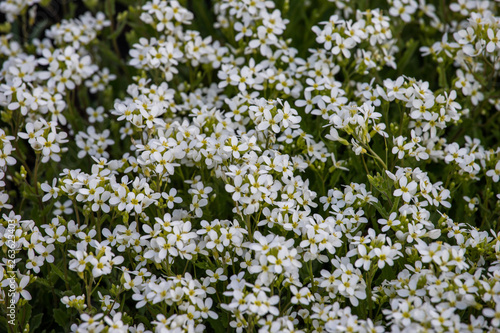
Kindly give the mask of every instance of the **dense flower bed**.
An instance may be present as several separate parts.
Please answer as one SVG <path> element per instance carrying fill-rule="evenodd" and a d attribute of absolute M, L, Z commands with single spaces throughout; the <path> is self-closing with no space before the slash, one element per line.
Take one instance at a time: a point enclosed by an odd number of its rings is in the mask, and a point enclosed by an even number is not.
<path fill-rule="evenodd" d="M 500 3 L 496 1 L 461 0 L 457 2 L 423 0 L 351 1 L 339 0 L 85 1 L 81 2 L 8 0 L 0 3 L 4 23 L 0 24 L 0 205 L 1 211 L 0 330 L 34 332 L 228 332 L 476 332 L 500 330 Z"/>

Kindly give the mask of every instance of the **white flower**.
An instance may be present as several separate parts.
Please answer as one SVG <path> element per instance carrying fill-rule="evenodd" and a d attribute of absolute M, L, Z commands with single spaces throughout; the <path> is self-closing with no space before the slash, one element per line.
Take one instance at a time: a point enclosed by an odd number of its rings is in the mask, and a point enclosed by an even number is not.
<path fill-rule="evenodd" d="M 194 195 L 193 198 L 192 202 L 190 205 L 190 210 L 194 212 L 196 217 L 201 217 L 203 216 L 203 212 L 201 208 L 207 205 L 208 204 L 208 200 L 204 198 L 200 199 L 201 198 L 197 195 Z"/>
<path fill-rule="evenodd" d="M 493 297 L 493 302 L 495 305 L 495 309 L 487 308 L 483 309 L 483 314 L 487 317 L 492 318 L 492 319 L 491 323 L 496 327 L 500 326 L 500 296 L 496 295 L 494 296 Z"/>
<path fill-rule="evenodd" d="M 45 192 L 47 192 L 48 193 L 44 195 L 42 199 L 42 203 L 43 202 L 50 200 L 50 198 L 54 198 L 53 199 L 57 198 L 60 190 L 57 186 L 57 178 L 54 178 L 52 182 L 52 186 L 51 186 L 47 183 L 45 183 L 41 184 L 41 189 Z"/>
<path fill-rule="evenodd" d="M 257 127 L 257 129 L 261 131 L 265 130 L 270 127 L 274 133 L 279 133 L 280 131 L 281 126 L 280 125 L 283 118 L 283 113 L 279 112 L 278 112 L 273 116 L 270 110 L 266 109 L 265 108 L 263 118 L 262 120 Z"/>
<path fill-rule="evenodd" d="M 211 298 L 206 298 L 204 301 L 200 299 L 198 299 L 197 304 L 200 310 L 200 314 L 203 319 L 208 319 L 209 317 L 212 319 L 218 319 L 218 314 L 215 312 L 211 310 L 213 302 Z"/>
<path fill-rule="evenodd" d="M 406 202 L 410 202 L 413 196 L 416 192 L 417 187 L 417 183 L 415 181 L 411 181 L 409 184 L 407 178 L 403 176 L 403 177 L 400 178 L 398 183 L 400 188 L 395 190 L 393 194 L 393 195 L 398 197 L 402 196 L 403 200 Z"/>
<path fill-rule="evenodd" d="M 96 194 L 94 198 L 94 202 L 92 205 L 92 211 L 97 212 L 95 211 L 101 210 L 105 213 L 109 213 L 110 209 L 109 205 L 107 203 L 108 199 L 111 197 L 111 193 L 107 191 L 106 191 L 101 194 Z"/>
<path fill-rule="evenodd" d="M 169 192 L 170 193 L 164 192 L 162 192 L 162 197 L 167 200 L 167 204 L 168 208 L 173 209 L 174 205 L 174 204 L 178 204 L 183 202 L 183 200 L 181 197 L 177 196 L 177 191 L 175 188 L 171 188 Z"/>
<path fill-rule="evenodd" d="M 232 198 L 234 201 L 238 201 L 241 197 L 241 193 L 246 193 L 249 187 L 249 186 L 248 182 L 242 185 L 243 178 L 240 176 L 236 176 L 234 179 L 234 186 L 229 184 L 225 184 L 225 188 L 228 193 L 232 193 Z"/>
<path fill-rule="evenodd" d="M 207 270 L 206 273 L 208 277 L 209 275 L 210 281 L 211 283 L 215 283 L 218 281 L 226 281 L 228 277 L 223 274 L 224 272 L 223 268 L 219 268 L 214 272 L 211 270 Z"/>
<path fill-rule="evenodd" d="M 369 269 L 371 265 L 372 252 L 368 253 L 367 254 L 367 249 L 365 245 L 361 244 L 357 248 L 359 259 L 356 260 L 355 265 L 356 267 L 360 267 L 362 266 L 365 271 L 369 270 Z"/>
<path fill-rule="evenodd" d="M 304 287 L 299 290 L 296 286 L 292 285 L 291 284 L 290 289 L 291 291 L 293 296 L 291 300 L 292 304 L 297 304 L 299 303 L 304 305 L 308 305 L 313 298 L 313 296 L 310 290 L 306 287 Z"/>
<path fill-rule="evenodd" d="M 238 142 L 238 138 L 236 136 L 232 136 L 229 140 L 227 145 L 225 146 L 224 147 L 224 151 L 229 152 L 233 155 L 234 158 L 240 158 L 240 152 L 246 151 L 249 147 L 244 143 L 240 143 Z"/>
<path fill-rule="evenodd" d="M 337 55 L 341 52 L 345 58 L 350 58 L 351 54 L 349 50 L 353 48 L 356 44 L 354 40 L 353 39 L 349 37 L 345 39 L 339 34 L 337 33 L 335 36 L 335 43 L 332 49 L 331 50 L 332 54 Z"/>
<path fill-rule="evenodd" d="M 136 195 L 134 192 L 129 192 L 127 195 L 127 203 L 126 208 L 127 212 L 129 212 L 133 210 L 138 214 L 142 212 L 142 209 L 143 201 L 145 197 L 143 193 L 140 193 Z"/>
<path fill-rule="evenodd" d="M 108 332 L 111 333 L 123 333 L 128 332 L 128 325 L 125 325 L 121 319 L 123 313 L 119 312 L 118 312 L 111 318 L 107 316 L 104 317 L 104 321 L 105 321 L 109 328 Z"/>
<path fill-rule="evenodd" d="M 493 182 L 498 182 L 500 178 L 500 161 L 498 161 L 495 166 L 495 168 L 486 172 L 486 175 L 492 178 Z"/>
<path fill-rule="evenodd" d="M 383 248 L 377 248 L 373 249 L 374 254 L 378 257 L 378 266 L 381 270 L 387 263 L 390 267 L 391 266 L 395 265 L 393 260 L 395 255 L 394 250 L 389 246 L 385 246 L 385 245 L 381 247 Z"/>
<path fill-rule="evenodd" d="M 383 232 L 385 232 L 391 229 L 391 227 L 396 226 L 400 224 L 400 221 L 395 218 L 397 218 L 397 214 L 396 212 L 392 212 L 388 219 L 380 219 L 379 218 L 378 223 L 383 225 L 382 229 L 380 230 Z"/>
<path fill-rule="evenodd" d="M 174 156 L 171 151 L 168 150 L 163 153 L 163 155 L 159 152 L 155 152 L 153 153 L 153 157 L 154 159 L 157 163 L 155 170 L 158 174 L 161 174 L 166 173 L 170 175 L 174 175 L 174 166 L 175 166 L 179 165 L 175 163 L 172 163 L 174 159 Z"/>
<path fill-rule="evenodd" d="M 16 282 L 14 298 L 15 303 L 17 303 L 19 299 L 20 295 L 21 296 L 26 300 L 31 300 L 32 298 L 31 294 L 26 290 L 25 289 L 27 285 L 28 285 L 30 281 L 30 277 L 26 275 L 27 276 L 23 276 L 18 285 Z"/>

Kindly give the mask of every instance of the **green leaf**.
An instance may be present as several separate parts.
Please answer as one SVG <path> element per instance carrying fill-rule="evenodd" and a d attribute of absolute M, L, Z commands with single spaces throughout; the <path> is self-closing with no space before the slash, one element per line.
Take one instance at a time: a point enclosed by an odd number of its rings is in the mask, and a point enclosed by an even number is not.
<path fill-rule="evenodd" d="M 83 0 L 83 2 L 87 8 L 91 10 L 95 10 L 96 6 L 97 8 L 98 2 L 97 0 Z"/>
<path fill-rule="evenodd" d="M 107 17 L 109 18 L 113 16 L 114 16 L 115 12 L 115 1 L 113 0 L 106 0 L 105 5 L 105 12 Z"/>
<path fill-rule="evenodd" d="M 121 59 L 110 49 L 108 45 L 110 43 L 106 43 L 102 42 L 103 43 L 99 43 L 99 49 L 104 59 L 105 57 L 107 62 L 118 64 L 121 62 Z"/>
<path fill-rule="evenodd" d="M 381 273 L 377 279 L 378 280 L 374 283 L 377 284 L 379 284 L 386 280 L 388 281 L 392 280 L 396 278 L 396 276 L 395 272 L 398 271 L 393 268 L 395 267 L 391 267 L 387 265 L 381 270 Z"/>
<path fill-rule="evenodd" d="M 193 23 L 198 25 L 200 32 L 207 35 L 214 36 L 215 32 L 212 23 L 214 18 L 210 17 L 212 12 L 207 7 L 207 6 L 205 1 L 191 1 L 192 8 L 193 13 L 194 11 L 194 16 Z"/>
<path fill-rule="evenodd" d="M 195 261 L 193 262 L 195 266 L 206 270 L 212 268 L 207 262 L 201 261 Z"/>
<path fill-rule="evenodd" d="M 72 291 L 74 295 L 78 295 L 82 294 L 82 288 L 80 283 L 71 283 L 71 291 Z"/>
<path fill-rule="evenodd" d="M 131 31 L 126 33 L 125 35 L 126 39 L 130 46 L 138 42 L 139 38 L 136 33 L 135 30 L 131 30 Z"/>
<path fill-rule="evenodd" d="M 149 318 L 144 315 L 138 314 L 134 314 L 134 322 L 135 324 L 142 323 L 147 326 L 149 322 L 150 323 L 151 322 Z M 151 326 L 150 327 L 151 329 Z"/>
<path fill-rule="evenodd" d="M 49 204 L 47 205 L 46 205 L 41 214 L 43 214 L 40 216 L 49 216 L 49 214 L 53 207 L 53 204 Z"/>
<path fill-rule="evenodd" d="M 62 328 L 66 328 L 69 318 L 69 312 L 62 309 L 54 309 L 53 313 L 53 317 L 57 324 L 59 324 Z"/>
<path fill-rule="evenodd" d="M 227 330 L 227 321 L 225 320 L 219 320 L 222 318 L 215 320 L 211 318 L 208 321 L 215 332 L 223 332 Z"/>
<path fill-rule="evenodd" d="M 29 38 L 29 40 L 34 40 L 32 39 L 38 38 L 42 36 L 46 27 L 50 24 L 50 21 L 48 19 L 44 19 L 36 24 L 32 29 Z"/>
<path fill-rule="evenodd" d="M 67 19 L 75 17 L 75 14 L 78 7 L 74 2 L 69 2 L 68 7 L 69 5 L 69 9 L 65 16 Z"/>
<path fill-rule="evenodd" d="M 46 279 L 39 277 L 35 280 L 35 282 L 40 284 L 49 288 L 52 288 L 53 286 L 53 284 L 52 284 Z"/>
<path fill-rule="evenodd" d="M 29 324 L 29 321 L 31 317 L 32 309 L 32 307 L 28 302 L 23 308 L 22 312 L 24 313 L 23 316 L 24 319 L 25 317 L 25 321 L 22 324 L 23 327 L 27 327 L 25 326 Z"/>
<path fill-rule="evenodd" d="M 66 278 L 64 274 L 61 270 L 61 269 L 56 266 L 55 264 L 51 264 L 50 266 L 51 270 L 49 274 L 50 275 L 54 276 L 54 275 L 60 278 L 61 278 L 64 282 Z M 56 280 L 54 282 L 58 280 L 56 278 Z"/>
<path fill-rule="evenodd" d="M 127 12 L 123 12 L 125 16 L 123 19 L 124 20 L 120 20 L 118 25 L 113 33 L 108 36 L 108 39 L 113 40 L 115 39 L 120 35 L 124 28 L 127 22 L 127 18 L 126 16 Z"/>
<path fill-rule="evenodd" d="M 448 84 L 446 75 L 446 71 L 443 64 L 441 64 L 437 67 L 437 71 L 439 75 L 439 84 L 441 87 L 448 88 Z"/>
<path fill-rule="evenodd" d="M 30 331 L 32 332 L 36 332 L 37 328 L 41 325 L 43 314 L 44 313 L 40 313 L 36 315 L 31 319 L 30 326 Z"/>
<path fill-rule="evenodd" d="M 375 207 L 380 214 L 381 214 L 383 218 L 387 219 L 389 215 L 385 209 L 380 203 L 381 202 L 378 202 L 370 204 Z"/>
<path fill-rule="evenodd" d="M 0 316 L 0 328 L 2 328 L 6 331 L 8 331 L 8 326 L 6 325 L 9 325 L 7 321 L 7 318 L 3 316 Z"/>
<path fill-rule="evenodd" d="M 406 49 L 397 66 L 399 75 L 401 75 L 404 71 L 404 70 L 409 63 L 419 44 L 419 42 L 413 39 L 410 39 L 406 44 Z"/>

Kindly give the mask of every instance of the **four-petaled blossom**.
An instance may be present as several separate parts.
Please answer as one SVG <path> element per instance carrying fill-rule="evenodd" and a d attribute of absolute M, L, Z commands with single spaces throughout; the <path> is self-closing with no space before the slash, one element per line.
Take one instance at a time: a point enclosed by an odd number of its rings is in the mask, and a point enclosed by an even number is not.
<path fill-rule="evenodd" d="M 397 197 L 402 197 L 405 202 L 410 202 L 417 189 L 417 184 L 414 180 L 408 183 L 408 179 L 404 176 L 399 179 L 398 185 L 399 183 L 399 188 L 394 191 L 393 195 Z"/>

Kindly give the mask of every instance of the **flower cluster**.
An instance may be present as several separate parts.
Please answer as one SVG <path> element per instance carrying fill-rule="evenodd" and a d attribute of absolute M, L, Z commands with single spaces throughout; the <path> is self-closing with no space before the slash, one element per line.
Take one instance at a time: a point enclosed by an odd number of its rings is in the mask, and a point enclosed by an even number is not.
<path fill-rule="evenodd" d="M 498 2 L 460 0 L 454 3 L 405 0 L 382 0 L 380 9 L 342 0 L 318 1 L 220 0 L 209 2 L 152 0 L 140 5 L 133 0 L 82 3 L 59 9 L 65 18 L 45 27 L 36 10 L 57 10 L 57 3 L 13 0 L 0 4 L 8 23 L 0 27 L 0 245 L 6 259 L 0 262 L 0 308 L 12 303 L 30 315 L 14 319 L 22 329 L 38 330 L 43 320 L 48 330 L 75 332 L 345 332 L 476 332 L 500 330 L 500 124 L 500 97 L 497 86 L 500 75 L 500 7 Z"/>

